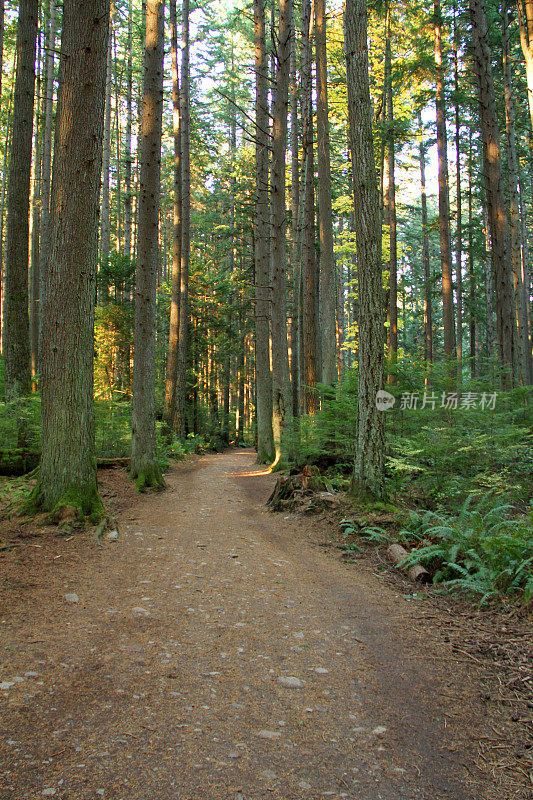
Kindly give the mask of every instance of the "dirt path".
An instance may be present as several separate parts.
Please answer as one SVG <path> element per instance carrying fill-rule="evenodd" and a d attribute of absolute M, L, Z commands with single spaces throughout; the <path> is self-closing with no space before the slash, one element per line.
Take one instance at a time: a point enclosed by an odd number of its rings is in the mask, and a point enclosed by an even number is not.
<path fill-rule="evenodd" d="M 417 628 L 414 605 L 362 568 L 344 565 L 312 542 L 301 518 L 268 513 L 263 506 L 275 479 L 255 469 L 251 452 L 233 452 L 219 456 L 207 456 L 174 468 L 168 476 L 169 492 L 143 498 L 119 520 L 120 538 L 101 547 L 88 540 L 85 552 L 68 552 L 74 541 L 59 540 L 55 551 L 41 553 L 51 576 L 47 584 L 21 585 L 17 603 L 0 615 L 0 638 L 12 672 L 0 672 L 0 799 L 11 800 L 49 796 L 71 800 L 245 800 L 307 798 L 356 798 L 360 800 L 506 800 L 489 778 L 478 773 L 470 738 L 484 725 L 476 677 Z M 65 594 L 76 594 L 80 602 L 66 602 Z"/>

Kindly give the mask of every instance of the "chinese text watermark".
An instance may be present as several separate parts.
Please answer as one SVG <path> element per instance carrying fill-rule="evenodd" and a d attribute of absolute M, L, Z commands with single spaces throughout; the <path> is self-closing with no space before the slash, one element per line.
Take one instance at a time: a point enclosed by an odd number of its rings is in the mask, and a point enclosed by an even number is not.
<path fill-rule="evenodd" d="M 453 392 L 417 392 L 401 392 L 399 410 L 419 410 L 429 409 L 434 410 L 438 408 L 452 410 L 494 410 L 496 405 L 497 393 L 479 392 L 468 391 L 463 393 Z M 395 405 L 396 397 L 381 389 L 376 396 L 376 405 L 379 411 L 387 411 Z"/>

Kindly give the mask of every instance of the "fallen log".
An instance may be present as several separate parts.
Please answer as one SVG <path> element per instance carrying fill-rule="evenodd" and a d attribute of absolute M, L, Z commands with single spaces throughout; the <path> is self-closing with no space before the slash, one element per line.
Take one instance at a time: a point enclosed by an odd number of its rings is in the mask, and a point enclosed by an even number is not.
<path fill-rule="evenodd" d="M 22 449 L 14 449 L 12 450 L 0 450 L 0 476 L 6 476 L 17 477 L 29 474 L 38 467 L 40 461 L 41 453 Z M 97 467 L 100 469 L 110 469 L 122 467 L 128 468 L 130 461 L 129 457 L 119 457 L 115 458 L 107 457 L 97 458 Z"/>
<path fill-rule="evenodd" d="M 431 583 L 432 579 L 430 574 L 421 564 L 415 564 L 408 567 L 399 566 L 399 569 L 405 573 L 413 582 L 422 584 Z M 400 544 L 392 544 L 386 549 L 386 554 L 391 561 L 397 566 L 410 554 Z"/>

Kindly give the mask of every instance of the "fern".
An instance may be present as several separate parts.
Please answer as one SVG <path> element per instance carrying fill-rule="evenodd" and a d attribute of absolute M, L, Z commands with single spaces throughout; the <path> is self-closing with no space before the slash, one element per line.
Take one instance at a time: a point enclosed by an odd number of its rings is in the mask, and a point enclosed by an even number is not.
<path fill-rule="evenodd" d="M 508 505 L 490 505 L 490 499 L 485 497 L 473 508 L 474 498 L 468 497 L 461 507 L 456 517 L 449 517 L 429 511 L 421 515 L 411 514 L 407 527 L 399 535 L 408 542 L 410 537 L 422 537 L 424 544 L 412 550 L 402 562 L 402 566 L 410 566 L 416 563 L 421 563 L 435 570 L 434 581 L 445 583 L 449 589 L 458 589 L 480 597 L 480 604 L 505 596 L 522 595 L 527 604 L 533 595 L 533 525 L 528 521 L 511 519 L 513 508 Z"/>

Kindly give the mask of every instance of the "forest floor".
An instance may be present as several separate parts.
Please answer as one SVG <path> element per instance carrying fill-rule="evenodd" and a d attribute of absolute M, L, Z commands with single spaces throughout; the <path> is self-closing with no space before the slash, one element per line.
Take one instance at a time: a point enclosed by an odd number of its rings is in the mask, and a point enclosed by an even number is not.
<path fill-rule="evenodd" d="M 52 797 L 68 800 L 277 800 L 339 798 L 365 800 L 503 800 L 531 797 L 530 762 L 523 750 L 530 701 L 508 708 L 491 697 L 498 678 L 479 657 L 456 645 L 472 630 L 469 619 L 430 601 L 404 581 L 379 574 L 370 558 L 347 565 L 330 545 L 336 539 L 330 519 L 270 513 L 264 505 L 276 479 L 256 466 L 250 450 L 194 457 L 173 467 L 167 475 L 167 492 L 136 496 L 121 469 L 104 474 L 104 500 L 117 516 L 119 539 L 97 542 L 93 532 L 66 535 L 13 519 L 2 524 L 1 538 L 16 545 L 0 554 L 0 800 Z"/>

